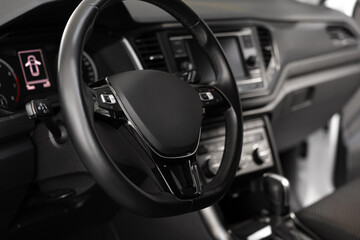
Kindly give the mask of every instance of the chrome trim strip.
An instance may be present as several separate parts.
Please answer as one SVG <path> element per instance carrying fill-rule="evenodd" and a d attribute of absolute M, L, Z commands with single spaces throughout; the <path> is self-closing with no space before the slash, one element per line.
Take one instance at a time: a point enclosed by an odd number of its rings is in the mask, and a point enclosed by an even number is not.
<path fill-rule="evenodd" d="M 122 37 L 121 41 L 131 60 L 136 70 L 144 70 L 144 67 L 142 65 L 140 60 L 135 51 L 128 40 L 124 37 Z"/>
<path fill-rule="evenodd" d="M 247 35 L 251 35 L 252 33 L 252 32 L 249 28 L 251 27 L 245 27 L 244 30 L 228 32 L 215 33 L 213 34 L 217 37 L 233 37 Z M 194 38 L 190 35 L 185 35 L 183 36 L 173 36 L 169 38 L 170 41 L 181 40 L 186 40 Z"/>
<path fill-rule="evenodd" d="M 295 224 L 297 226 L 306 234 L 315 240 L 320 240 L 320 238 L 312 231 L 306 226 L 297 218 L 295 213 L 291 212 L 289 216 L 290 216 L 291 219 Z"/>
<path fill-rule="evenodd" d="M 272 235 L 272 229 L 270 225 L 267 225 L 267 226 L 255 232 L 247 237 L 247 240 L 261 240 L 266 238 Z"/>
<path fill-rule="evenodd" d="M 263 79 L 261 78 L 251 78 L 253 79 L 249 79 L 236 81 L 236 85 L 238 86 L 241 85 L 245 85 L 253 83 L 263 82 Z"/>

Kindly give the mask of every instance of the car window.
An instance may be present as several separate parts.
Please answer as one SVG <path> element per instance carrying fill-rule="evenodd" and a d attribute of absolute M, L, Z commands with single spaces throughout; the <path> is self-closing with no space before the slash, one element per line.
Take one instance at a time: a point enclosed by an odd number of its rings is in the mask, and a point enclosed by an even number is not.
<path fill-rule="evenodd" d="M 345 0 L 347 1 L 339 0 L 294 0 L 296 1 L 304 3 L 313 5 L 317 5 L 324 4 L 326 7 L 342 12 L 348 16 L 353 16 L 354 10 L 356 3 L 359 0 Z"/>
<path fill-rule="evenodd" d="M 349 16 L 353 16 L 354 10 L 357 0 L 348 0 L 344 1 L 340 0 L 326 0 L 324 4 L 328 7 L 339 11 Z"/>

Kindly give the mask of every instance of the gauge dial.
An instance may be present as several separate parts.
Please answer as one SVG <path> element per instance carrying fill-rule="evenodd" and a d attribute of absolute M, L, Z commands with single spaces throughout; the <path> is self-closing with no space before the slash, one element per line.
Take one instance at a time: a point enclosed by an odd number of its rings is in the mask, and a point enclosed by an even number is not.
<path fill-rule="evenodd" d="M 4 61 L 5 60 L 0 59 L 0 108 L 9 109 L 10 109 L 14 108 L 19 101 L 20 95 L 20 88 L 18 79 L 10 65 Z"/>
<path fill-rule="evenodd" d="M 82 66 L 82 71 L 83 81 L 84 81 L 88 84 L 94 83 L 94 82 L 98 81 L 98 74 L 96 66 L 92 58 L 85 52 L 83 53 Z"/>

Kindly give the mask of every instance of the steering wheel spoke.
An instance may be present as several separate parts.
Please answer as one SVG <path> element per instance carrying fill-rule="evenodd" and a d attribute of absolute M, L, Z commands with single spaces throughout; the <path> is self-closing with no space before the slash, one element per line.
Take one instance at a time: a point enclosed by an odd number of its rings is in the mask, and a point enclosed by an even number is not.
<path fill-rule="evenodd" d="M 93 109 L 95 116 L 99 119 L 112 124 L 116 123 L 116 125 L 121 125 L 127 121 L 127 119 L 118 102 L 118 101 L 105 80 L 101 80 L 89 86 L 90 90 L 92 94 L 93 102 Z"/>
<path fill-rule="evenodd" d="M 148 157 L 143 159 L 144 163 L 152 171 L 154 178 L 163 191 L 170 193 L 179 199 L 193 199 L 203 194 L 203 190 L 198 165 L 196 159 L 196 151 L 182 156 L 164 156 L 153 148 L 143 137 L 129 120 L 127 123 L 123 125 L 134 138 L 146 153 L 147 153 Z"/>
<path fill-rule="evenodd" d="M 164 187 L 162 188 L 174 195 L 179 199 L 192 199 L 197 197 L 203 194 L 203 190 L 198 167 L 195 153 L 191 156 L 176 160 L 169 163 L 168 159 L 159 156 L 154 154 L 152 158 L 157 168 L 157 172 L 155 174 L 159 183 Z"/>

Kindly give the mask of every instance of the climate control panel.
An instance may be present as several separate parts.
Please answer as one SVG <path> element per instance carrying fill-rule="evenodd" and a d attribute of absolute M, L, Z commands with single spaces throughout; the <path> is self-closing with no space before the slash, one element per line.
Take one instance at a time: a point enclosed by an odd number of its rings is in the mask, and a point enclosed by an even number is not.
<path fill-rule="evenodd" d="M 244 122 L 244 131 L 243 146 L 241 158 L 237 171 L 237 176 L 253 172 L 272 167 L 274 166 L 273 154 L 267 133 L 265 123 L 262 118 L 250 120 Z M 216 174 L 221 163 L 224 148 L 225 136 L 225 127 L 220 127 L 205 132 L 202 136 L 202 140 L 200 144 L 198 160 L 204 171 L 207 177 L 211 178 Z"/>

